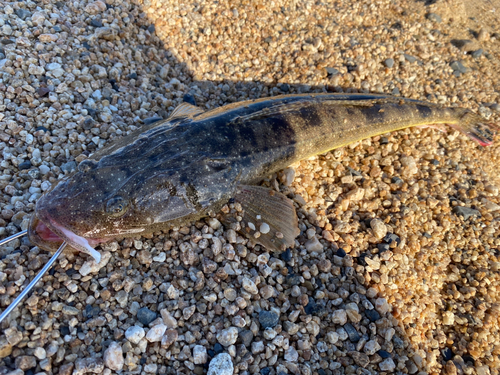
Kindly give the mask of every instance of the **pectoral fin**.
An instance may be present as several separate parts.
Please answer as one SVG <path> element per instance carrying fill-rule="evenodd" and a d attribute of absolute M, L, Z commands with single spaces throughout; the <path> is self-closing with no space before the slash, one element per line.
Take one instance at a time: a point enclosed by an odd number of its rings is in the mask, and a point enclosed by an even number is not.
<path fill-rule="evenodd" d="M 256 186 L 247 186 L 239 185 L 234 197 L 236 202 L 241 204 L 243 211 L 240 216 L 241 220 L 239 223 L 241 227 L 240 232 L 242 233 L 252 241 L 261 245 L 274 252 L 281 252 L 294 245 L 294 241 L 300 232 L 298 225 L 298 219 L 292 201 L 282 194 L 268 188 Z"/>
<path fill-rule="evenodd" d="M 171 115 L 168 117 L 167 121 L 170 121 L 175 119 L 184 118 L 191 118 L 198 114 L 203 113 L 204 111 L 198 107 L 186 102 L 183 102 L 175 108 Z"/>

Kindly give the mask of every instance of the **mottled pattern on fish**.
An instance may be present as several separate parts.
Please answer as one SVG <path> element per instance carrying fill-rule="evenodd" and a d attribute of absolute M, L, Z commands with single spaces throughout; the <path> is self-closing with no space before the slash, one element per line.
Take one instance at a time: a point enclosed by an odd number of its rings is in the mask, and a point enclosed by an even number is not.
<path fill-rule="evenodd" d="M 442 108 L 434 104 L 408 99 L 366 94 L 313 94 L 309 95 L 292 95 L 235 103 L 206 112 L 186 104 L 177 109 L 172 118 L 146 126 L 112 144 L 80 164 L 78 172 L 60 182 L 38 201 L 36 213 L 39 219 L 60 237 L 65 238 L 50 222 L 55 222 L 80 236 L 91 239 L 95 242 L 108 240 L 118 236 L 131 236 L 183 224 L 206 215 L 209 210 L 219 210 L 235 193 L 238 185 L 252 184 L 296 161 L 334 149 L 373 136 L 413 126 L 432 124 L 447 124 L 463 131 L 483 145 L 492 143 L 492 125 L 484 123 L 482 118 L 463 108 Z M 32 229 L 32 238 L 36 237 L 36 230 Z"/>

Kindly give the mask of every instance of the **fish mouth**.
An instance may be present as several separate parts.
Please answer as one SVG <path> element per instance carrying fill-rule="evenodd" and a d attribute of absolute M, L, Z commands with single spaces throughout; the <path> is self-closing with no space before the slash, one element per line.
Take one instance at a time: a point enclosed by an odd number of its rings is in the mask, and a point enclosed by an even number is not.
<path fill-rule="evenodd" d="M 96 250 L 94 248 L 97 244 L 109 241 L 111 239 L 91 238 L 85 238 L 78 235 L 58 223 L 51 217 L 47 214 L 40 217 L 39 213 L 35 213 L 31 219 L 29 227 L 29 237 L 32 242 L 41 248 L 54 251 L 63 241 L 73 248 L 88 255 L 92 256 L 96 263 L 99 263 L 101 259 L 101 254 Z"/>

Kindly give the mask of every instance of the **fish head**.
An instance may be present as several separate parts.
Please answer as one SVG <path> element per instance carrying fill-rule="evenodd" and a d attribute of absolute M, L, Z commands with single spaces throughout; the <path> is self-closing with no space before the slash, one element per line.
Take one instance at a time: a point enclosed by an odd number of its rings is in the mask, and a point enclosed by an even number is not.
<path fill-rule="evenodd" d="M 88 159 L 82 162 L 75 173 L 54 184 L 51 189 L 38 200 L 29 230 L 30 240 L 40 248 L 53 251 L 64 241 L 77 250 L 90 254 L 97 260 L 100 255 L 92 248 L 97 244 L 107 242 L 118 237 L 128 237 L 166 228 L 168 224 L 198 213 L 196 191 L 190 184 L 181 182 L 178 174 L 173 171 L 152 170 L 141 164 L 115 166 Z"/>

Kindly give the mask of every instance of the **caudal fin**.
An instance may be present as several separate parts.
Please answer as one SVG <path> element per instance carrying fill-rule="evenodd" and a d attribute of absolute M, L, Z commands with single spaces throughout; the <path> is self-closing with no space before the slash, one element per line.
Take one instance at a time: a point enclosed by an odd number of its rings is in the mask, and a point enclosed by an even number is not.
<path fill-rule="evenodd" d="M 460 123 L 454 124 L 447 124 L 451 127 L 465 134 L 470 138 L 478 143 L 482 146 L 489 146 L 493 144 L 493 139 L 496 134 L 500 131 L 500 126 L 496 124 L 492 123 L 488 123 L 484 118 L 476 114 L 471 112 L 466 112 L 462 117 Z"/>

